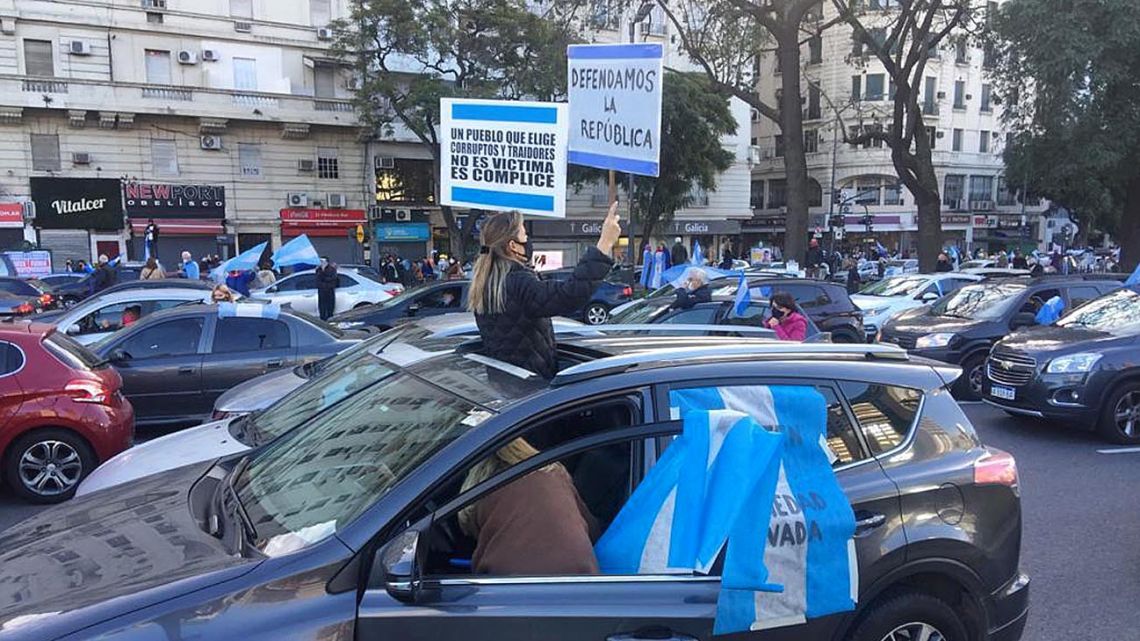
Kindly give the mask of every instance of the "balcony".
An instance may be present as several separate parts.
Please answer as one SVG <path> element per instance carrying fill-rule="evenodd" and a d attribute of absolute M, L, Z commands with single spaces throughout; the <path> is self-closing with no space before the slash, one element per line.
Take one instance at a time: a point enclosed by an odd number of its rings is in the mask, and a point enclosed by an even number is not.
<path fill-rule="evenodd" d="M 305 123 L 317 126 L 357 126 L 358 122 L 351 101 L 298 95 L 226 90 L 202 87 L 167 86 L 142 83 L 109 82 L 81 79 L 30 78 L 20 75 L 0 74 L 0 107 L 32 108 L 142 114 L 251 121 Z M 45 104 L 44 95 L 51 95 L 53 99 Z"/>

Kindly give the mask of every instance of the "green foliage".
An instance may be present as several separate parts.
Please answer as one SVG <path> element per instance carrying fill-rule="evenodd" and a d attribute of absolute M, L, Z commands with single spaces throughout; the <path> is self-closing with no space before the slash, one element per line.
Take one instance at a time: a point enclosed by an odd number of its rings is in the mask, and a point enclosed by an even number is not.
<path fill-rule="evenodd" d="M 737 125 L 726 97 L 711 90 L 706 76 L 701 73 L 683 73 L 666 71 L 662 92 L 662 127 L 660 159 L 660 177 L 634 176 L 634 215 L 640 231 L 646 236 L 671 222 L 676 211 L 692 204 L 692 188 L 697 187 L 711 192 L 716 189 L 717 176 L 732 166 L 735 156 L 721 145 L 722 136 L 736 134 Z M 604 179 L 607 171 L 572 166 L 569 181 L 578 185 Z M 623 173 L 618 184 L 625 185 L 627 179 Z"/>
<path fill-rule="evenodd" d="M 1015 137 L 1006 151 L 1007 179 L 1068 208 L 1088 222 L 1117 233 L 1140 222 L 1121 218 L 1129 202 L 1128 193 L 1140 178 L 1140 4 L 1134 0 L 1011 0 L 1004 5 L 994 31 L 1001 44 L 999 64 L 994 74 L 999 93 L 1005 100 L 1005 122 Z"/>

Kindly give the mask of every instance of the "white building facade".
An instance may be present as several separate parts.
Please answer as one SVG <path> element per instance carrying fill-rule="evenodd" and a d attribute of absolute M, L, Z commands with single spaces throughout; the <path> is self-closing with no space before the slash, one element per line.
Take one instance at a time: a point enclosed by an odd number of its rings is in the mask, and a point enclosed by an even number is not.
<path fill-rule="evenodd" d="M 52 252 L 57 270 L 68 258 L 88 260 L 100 254 L 142 259 L 142 231 L 152 219 L 159 228 L 158 256 L 169 267 L 185 248 L 197 257 L 209 253 L 230 254 L 269 240 L 275 245 L 306 232 L 323 251 L 346 263 L 359 249 L 348 239 L 372 202 L 373 182 L 369 158 L 351 104 L 350 74 L 328 53 L 334 35 L 326 26 L 347 12 L 347 0 L 0 0 L 0 202 L 33 204 L 24 210 L 35 215 L 18 234 Z M 0 244 L 12 245 L 15 232 L 0 230 Z"/>
<path fill-rule="evenodd" d="M 917 214 L 913 197 L 899 182 L 887 148 L 881 144 L 845 145 L 842 126 L 853 136 L 863 127 L 885 126 L 891 120 L 893 86 L 881 63 L 853 39 L 853 30 L 843 23 L 824 30 L 822 37 L 805 44 L 802 53 L 804 134 L 811 188 L 809 195 L 812 232 L 827 240 L 827 214 L 833 210 L 832 190 L 843 190 L 846 197 L 855 198 L 845 219 L 845 243 L 874 242 L 915 256 L 917 246 Z M 923 86 L 918 87 L 926 128 L 933 142 L 933 160 L 941 191 L 944 244 L 966 249 L 1036 248 L 1044 232 L 1038 222 L 1045 203 L 1035 200 L 1026 202 L 1006 185 L 1002 154 L 1007 140 L 1001 126 L 1001 105 L 987 76 L 993 53 L 956 36 L 948 39 L 928 58 Z M 754 114 L 752 128 L 752 206 L 756 216 L 744 226 L 746 243 L 782 244 L 786 195 L 780 130 L 775 124 Z M 760 61 L 758 92 L 774 105 L 780 81 L 774 54 L 768 54 Z M 878 13 L 889 23 L 892 0 L 859 0 L 866 25 L 873 26 Z M 831 2 L 822 3 L 824 24 L 837 17 Z"/>

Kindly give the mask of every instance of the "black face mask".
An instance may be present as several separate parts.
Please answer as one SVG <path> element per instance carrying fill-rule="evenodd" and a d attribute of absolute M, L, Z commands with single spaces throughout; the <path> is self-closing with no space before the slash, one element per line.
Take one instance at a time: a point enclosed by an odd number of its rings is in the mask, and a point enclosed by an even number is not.
<path fill-rule="evenodd" d="M 772 307 L 771 313 L 772 317 L 779 319 L 783 318 L 785 314 L 782 310 L 776 307 Z"/>

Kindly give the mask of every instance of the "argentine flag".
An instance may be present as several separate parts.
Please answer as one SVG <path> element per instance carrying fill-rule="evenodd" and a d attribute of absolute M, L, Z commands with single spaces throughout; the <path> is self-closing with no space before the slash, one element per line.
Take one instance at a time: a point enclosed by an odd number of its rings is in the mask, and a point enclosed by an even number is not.
<path fill-rule="evenodd" d="M 277 268 L 300 265 L 319 265 L 319 255 L 309 238 L 304 234 L 291 240 L 278 249 L 272 256 L 273 265 Z"/>
<path fill-rule="evenodd" d="M 231 303 L 227 302 L 218 304 L 218 318 L 262 318 L 274 320 L 279 317 L 281 309 L 279 305 L 275 304 L 241 303 Z"/>
<path fill-rule="evenodd" d="M 256 269 L 261 256 L 267 244 L 265 241 L 254 247 L 225 262 L 210 273 L 211 279 L 217 282 L 224 282 L 226 274 L 231 271 L 248 271 Z"/>
<path fill-rule="evenodd" d="M 742 272 L 740 279 L 733 309 L 734 315 L 739 317 L 744 315 L 751 303 L 751 295 L 746 276 Z"/>
<path fill-rule="evenodd" d="M 693 251 L 691 258 L 691 264 L 696 265 L 703 265 L 705 261 L 702 249 L 699 240 L 695 240 Z"/>
<path fill-rule="evenodd" d="M 1132 287 L 1140 285 L 1140 264 L 1138 264 L 1136 268 L 1124 283 L 1125 287 Z"/>

